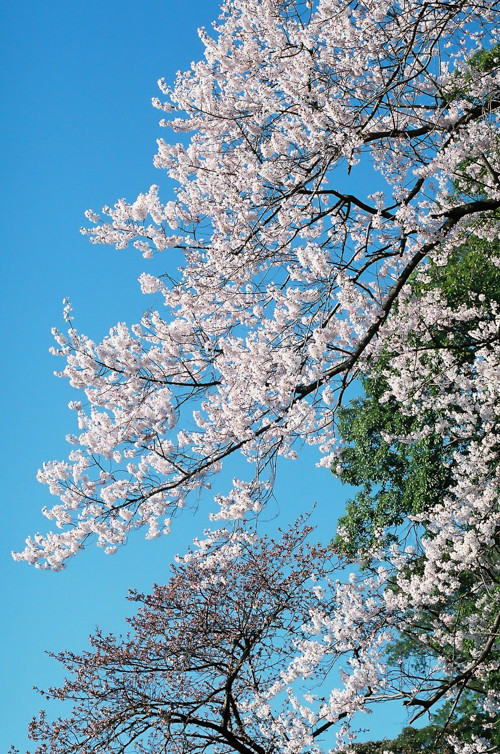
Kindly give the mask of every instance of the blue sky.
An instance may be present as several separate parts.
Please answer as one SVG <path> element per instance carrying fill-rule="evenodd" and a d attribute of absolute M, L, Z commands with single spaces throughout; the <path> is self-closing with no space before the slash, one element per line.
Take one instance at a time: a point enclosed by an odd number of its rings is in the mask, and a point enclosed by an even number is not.
<path fill-rule="evenodd" d="M 140 533 L 112 558 L 91 547 L 60 574 L 45 573 L 11 561 L 10 550 L 22 549 L 25 536 L 46 528 L 40 509 L 54 501 L 34 479 L 44 460 L 66 457 L 65 435 L 74 430 L 74 415 L 66 405 L 78 395 L 52 373 L 61 366 L 49 353 L 52 326 L 62 326 L 62 298 L 71 296 L 78 329 L 99 340 L 116 321 L 137 321 L 146 305 L 136 278 L 152 264 L 135 253 L 94 246 L 79 233 L 87 207 L 97 210 L 121 197 L 132 200 L 153 183 L 160 183 L 164 199 L 170 189 L 164 176 L 152 167 L 156 138 L 169 136 L 158 124 L 159 114 L 150 105 L 159 76 L 169 80 L 203 52 L 195 28 L 209 25 L 218 12 L 215 0 L 191 0 L 187 6 L 173 0 L 138 2 L 127 0 L 88 0 L 84 3 L 24 0 L 5 4 L 1 26 L 4 116 L 1 126 L 4 182 L 1 203 L 3 213 L 2 292 L 2 431 L 1 436 L 3 525 L 0 535 L 2 621 L 0 649 L 4 680 L 0 687 L 0 746 L 5 752 L 12 743 L 24 748 L 26 724 L 42 704 L 31 686 L 45 687 L 61 678 L 56 664 L 44 655 L 44 649 L 82 648 L 96 623 L 107 631 L 120 630 L 131 607 L 124 600 L 128 588 L 149 589 L 152 583 L 165 580 L 174 552 L 181 552 L 206 523 L 203 513 L 210 499 L 201 499 L 197 516 L 187 511 L 172 537 L 146 543 Z M 278 478 L 278 507 L 289 520 L 316 501 L 326 524 L 331 527 L 346 497 L 327 472 L 315 469 L 312 453 L 299 464 L 290 464 Z M 373 718 L 373 735 L 395 735 L 400 725 L 397 715 L 389 720 Z"/>

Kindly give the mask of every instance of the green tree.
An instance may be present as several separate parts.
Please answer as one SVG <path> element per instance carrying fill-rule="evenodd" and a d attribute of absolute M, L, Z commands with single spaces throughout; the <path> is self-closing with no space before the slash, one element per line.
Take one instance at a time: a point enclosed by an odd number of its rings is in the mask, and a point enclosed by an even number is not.
<path fill-rule="evenodd" d="M 346 507 L 346 513 L 339 521 L 341 535 L 337 536 L 335 545 L 344 554 L 356 559 L 374 547 L 396 539 L 409 514 L 417 514 L 437 504 L 451 488 L 454 440 L 436 431 L 423 439 L 409 442 L 405 438 L 436 423 L 439 411 L 425 411 L 415 416 L 404 412 L 395 398 L 387 394 L 388 387 L 385 375 L 391 368 L 391 356 L 389 352 L 377 365 L 371 376 L 360 378 L 364 394 L 338 410 L 337 426 L 342 449 L 338 464 L 331 470 L 341 481 L 360 488 Z M 468 243 L 457 250 L 446 268 L 431 264 L 425 282 L 415 280 L 411 284 L 414 295 L 418 296 L 433 287 L 439 288 L 448 306 L 454 309 L 483 300 L 482 322 L 500 303 L 500 243 L 491 244 L 472 236 Z M 478 319 L 472 318 L 453 327 L 453 349 L 457 360 L 467 361 L 473 357 L 478 340 L 471 335 L 478 327 Z M 426 340 L 413 344 L 423 349 L 450 348 L 450 331 L 444 328 L 428 332 Z"/>
<path fill-rule="evenodd" d="M 433 717 L 433 722 L 421 728 L 406 726 L 395 739 L 386 739 L 355 744 L 353 748 L 356 754 L 382 754 L 387 751 L 393 754 L 449 754 L 450 748 L 443 733 L 443 725 L 446 716 L 440 713 Z M 446 735 L 453 735 L 470 742 L 472 735 L 484 738 L 488 723 L 484 715 L 478 714 L 474 707 L 474 700 L 468 698 L 463 712 L 456 721 L 447 728 Z M 498 746 L 500 738 L 497 732 L 490 740 L 491 744 Z"/>
<path fill-rule="evenodd" d="M 453 494 L 453 452 L 456 446 L 454 438 L 435 430 L 422 439 L 407 440 L 425 427 L 439 427 L 439 410 L 407 413 L 393 396 L 387 397 L 388 384 L 385 376 L 391 368 L 391 354 L 387 353 L 370 376 L 361 379 L 364 395 L 353 400 L 338 412 L 338 431 L 342 444 L 342 452 L 332 472 L 342 481 L 360 488 L 347 505 L 345 515 L 340 518 L 334 548 L 348 558 L 362 561 L 368 568 L 372 549 L 386 546 L 407 536 L 413 524 L 410 517 L 431 508 Z M 386 750 L 399 754 L 406 752 L 446 752 L 446 735 L 456 735 L 467 741 L 474 735 L 484 737 L 493 745 L 500 747 L 500 726 L 478 711 L 480 698 L 500 685 L 500 673 L 494 670 L 483 683 L 466 685 L 458 701 L 446 703 L 431 717 L 431 724 L 421 729 L 406 727 L 397 739 L 371 742 L 354 747 L 359 754 L 377 754 Z M 455 309 L 482 301 L 482 318 L 492 316 L 500 301 L 500 244 L 489 244 L 472 236 L 468 243 L 456 251 L 447 268 L 431 265 L 425 282 L 414 280 L 411 284 L 413 294 L 418 296 L 432 287 L 439 289 L 448 306 Z M 390 647 L 388 654 L 393 662 L 404 661 L 408 672 L 416 677 L 439 653 L 438 644 L 434 649 L 432 639 L 425 644 L 418 639 L 423 632 L 432 636 L 432 614 L 427 621 L 421 619 L 419 629 L 410 636 L 404 635 Z M 453 337 L 456 360 L 472 361 L 476 344 L 474 333 L 480 323 L 472 317 L 455 326 Z M 474 610 L 474 601 L 466 598 L 473 585 L 465 571 L 455 597 L 458 617 Z M 449 333 L 445 328 L 427 333 L 426 340 L 414 343 L 420 350 L 450 348 Z M 500 557 L 493 547 L 492 568 L 497 567 Z M 500 653 L 495 651 L 496 660 L 500 659 Z"/>

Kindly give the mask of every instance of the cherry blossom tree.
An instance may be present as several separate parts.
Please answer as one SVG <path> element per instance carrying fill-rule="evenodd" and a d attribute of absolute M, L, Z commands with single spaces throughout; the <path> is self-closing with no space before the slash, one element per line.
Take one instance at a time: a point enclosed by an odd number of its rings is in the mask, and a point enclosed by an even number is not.
<path fill-rule="evenodd" d="M 45 513 L 61 531 L 31 538 L 18 558 L 56 571 L 92 537 L 110 553 L 125 541 L 129 532 L 144 525 L 150 538 L 170 530 L 171 519 L 196 491 L 209 485 L 228 457 L 240 452 L 254 467 L 248 479 L 237 479 L 228 495 L 217 494 L 212 519 L 228 527 L 206 535 L 205 556 L 226 537 L 228 548 L 237 543 L 270 496 L 278 457 L 295 458 L 305 442 L 318 445 L 322 466 L 341 463 L 334 413 L 348 385 L 361 372 L 369 377 L 385 359 L 386 399 L 407 416 L 433 417 L 396 440 L 411 444 L 438 432 L 450 439 L 451 467 L 444 493 L 420 512 L 408 512 L 396 542 L 376 536 L 364 570 L 336 584 L 325 605 L 310 610 L 310 638 L 294 645 L 293 656 L 267 692 L 274 700 L 286 695 L 296 713 L 280 718 L 282 750 L 315 752 L 310 720 L 345 724 L 370 701 L 396 695 L 419 715 L 471 689 L 479 690 L 484 715 L 497 715 L 500 701 L 487 679 L 497 670 L 499 510 L 498 506 L 500 357 L 498 304 L 476 295 L 456 306 L 429 280 L 430 269 L 448 266 L 457 250 L 473 236 L 488 244 L 498 240 L 500 159 L 498 132 L 500 66 L 496 54 L 500 4 L 493 0 L 386 0 L 295 2 L 288 0 L 228 0 L 212 35 L 201 32 L 206 55 L 170 87 L 161 81 L 163 123 L 182 135 L 180 144 L 159 143 L 156 164 L 178 183 L 176 200 L 162 203 L 155 185 L 131 204 L 123 200 L 99 214 L 88 212 L 92 241 L 139 249 L 146 258 L 161 252 L 180 255 L 180 277 L 141 275 L 142 291 L 163 296 L 162 311 L 148 311 L 138 325 L 118 324 L 99 345 L 77 331 L 67 304 L 68 334 L 56 332 L 57 352 L 67 360 L 62 373 L 86 398 L 73 403 L 80 429 L 68 461 L 46 464 L 39 477 L 61 501 Z M 351 671 L 321 701 L 295 693 L 295 685 L 321 671 L 324 662 L 348 653 Z M 399 632 L 430 648 L 425 672 L 402 671 L 384 660 L 387 645 Z M 483 752 L 487 744 L 479 740 L 452 744 L 458 752 Z M 454 331 L 466 322 L 470 345 L 467 359 Z M 268 702 L 252 691 L 264 722 Z"/>
<path fill-rule="evenodd" d="M 498 26 L 498 2 L 353 2 L 326 0 L 311 5 L 272 0 L 226 3 L 212 37 L 202 30 L 206 58 L 178 77 L 173 89 L 159 82 L 166 101 L 154 103 L 171 118 L 162 122 L 190 141 L 170 145 L 160 139 L 156 164 L 178 183 L 177 200 L 162 204 L 155 186 L 130 204 L 123 200 L 99 215 L 87 213 L 95 227 L 87 231 L 95 242 L 136 247 L 146 256 L 178 248 L 183 260 L 179 281 L 143 274 L 142 290 L 163 295 L 164 310 L 147 312 L 138 325 L 118 324 L 99 345 L 76 331 L 67 307 L 68 335 L 57 333 L 58 350 L 68 361 L 62 373 L 86 398 L 73 403 L 80 429 L 68 461 L 48 463 L 39 476 L 62 501 L 44 513 L 63 531 L 30 539 L 21 558 L 57 570 L 92 534 L 110 553 L 125 540 L 128 531 L 146 525 L 150 538 L 170 529 L 170 520 L 194 490 L 207 486 L 226 458 L 239 451 L 256 467 L 253 479 L 237 481 L 229 495 L 218 495 L 215 519 L 241 519 L 262 507 L 269 492 L 278 456 L 295 457 L 303 442 L 319 444 L 327 467 L 335 442 L 332 413 L 338 395 L 384 346 L 385 325 L 412 272 L 433 256 L 442 260 L 470 230 L 487 238 L 496 235 L 499 202 L 497 153 L 498 65 L 480 71 L 469 62 L 478 49 L 492 46 Z M 472 197 L 451 190 L 452 182 L 463 176 L 465 160 L 467 176 L 482 192 Z M 369 196 L 363 187 L 372 176 L 380 189 Z M 439 304 L 434 303 L 431 316 L 439 316 Z"/>
<path fill-rule="evenodd" d="M 149 751 L 196 752 L 214 751 L 259 754 L 280 750 L 283 745 L 293 751 L 293 735 L 307 739 L 313 750 L 333 723 L 310 711 L 303 720 L 294 707 L 293 698 L 285 695 L 273 704 L 273 688 L 292 659 L 298 643 L 305 640 L 304 627 L 326 586 L 332 592 L 326 576 L 333 570 L 330 551 L 304 543 L 311 529 L 302 519 L 276 542 L 247 534 L 211 550 L 195 549 L 173 568 L 173 575 L 166 586 L 156 586 L 151 595 L 133 594 L 129 598 L 143 605 L 130 623 L 130 632 L 123 638 L 98 632 L 91 637 L 91 649 L 79 655 L 68 651 L 55 656 L 70 674 L 63 686 L 45 692 L 48 698 L 73 702 L 72 714 L 49 723 L 44 712 L 30 725 L 30 737 L 41 743 L 37 751 L 50 753 Z M 321 663 L 304 687 L 318 685 L 331 670 L 331 661 Z"/>

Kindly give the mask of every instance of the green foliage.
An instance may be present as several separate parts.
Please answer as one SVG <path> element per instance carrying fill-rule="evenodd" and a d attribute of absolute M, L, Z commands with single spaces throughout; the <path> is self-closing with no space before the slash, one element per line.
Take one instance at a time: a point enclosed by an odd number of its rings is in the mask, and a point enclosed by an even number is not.
<path fill-rule="evenodd" d="M 406 436 L 434 418 L 426 415 L 416 418 L 402 414 L 394 398 L 381 402 L 387 386 L 382 375 L 375 378 L 363 378 L 364 397 L 354 400 L 338 413 L 338 431 L 345 445 L 341 458 L 342 470 L 335 472 L 342 481 L 362 488 L 347 504 L 346 513 L 339 522 L 348 535 L 337 539 L 336 544 L 344 553 L 354 557 L 381 543 L 379 531 L 385 529 L 394 530 L 404 522 L 408 514 L 415 514 L 438 502 L 450 481 L 450 470 L 445 463 L 452 457 L 444 439 L 436 434 L 417 442 L 407 443 L 386 439 L 387 435 Z M 395 534 L 390 531 L 386 538 L 394 538 Z"/>
<path fill-rule="evenodd" d="M 419 728 L 405 727 L 401 733 L 397 738 L 392 740 L 388 739 L 357 744 L 353 745 L 353 750 L 358 754 L 382 754 L 387 751 L 393 754 L 411 754 L 420 752 L 431 754 L 444 752 L 446 747 L 444 748 L 437 743 L 437 739 L 439 732 L 438 727 L 434 725 L 429 725 L 423 728 Z"/>
<path fill-rule="evenodd" d="M 386 398 L 387 386 L 384 371 L 390 369 L 390 354 L 378 363 L 373 376 L 362 378 L 363 396 L 352 401 L 338 411 L 337 428 L 343 447 L 338 466 L 331 470 L 342 482 L 361 488 L 347 504 L 346 514 L 338 521 L 344 532 L 334 543 L 339 551 L 352 558 L 361 557 L 374 547 L 396 539 L 399 529 L 407 520 L 408 515 L 417 514 L 436 505 L 450 489 L 453 467 L 452 455 L 455 447 L 448 437 L 433 433 L 424 439 L 408 442 L 406 437 L 426 427 L 433 426 L 439 417 L 437 411 L 422 412 L 415 416 L 404 413 L 395 398 Z M 500 244 L 490 244 L 473 236 L 468 243 L 456 251 L 445 267 L 430 263 L 426 282 L 414 280 L 411 284 L 415 295 L 419 296 L 433 288 L 439 288 L 448 306 L 454 309 L 464 306 L 471 307 L 481 299 L 483 303 L 482 320 L 500 301 Z M 458 360 L 471 361 L 477 344 L 473 335 L 478 321 L 472 318 L 455 326 L 452 333 L 445 328 L 427 333 L 428 340 L 413 344 L 423 349 L 452 348 Z"/>
<path fill-rule="evenodd" d="M 475 71 L 481 74 L 490 73 L 496 70 L 500 67 L 500 44 L 498 44 L 489 49 L 484 49 L 472 55 L 469 59 L 471 71 L 466 73 L 465 75 L 457 73 L 454 78 L 457 80 L 456 86 L 449 88 L 443 99 L 447 104 L 459 99 L 464 99 L 471 102 L 470 85 Z"/>
<path fill-rule="evenodd" d="M 491 72 L 497 69 L 500 65 L 500 45 L 496 45 L 489 49 L 483 49 L 471 56 L 470 61 L 472 67 L 483 72 Z"/>
<path fill-rule="evenodd" d="M 450 747 L 446 740 L 450 735 L 455 736 L 464 741 L 471 741 L 473 736 L 485 738 L 493 746 L 497 746 L 500 742 L 500 730 L 489 730 L 485 715 L 478 714 L 473 700 L 469 699 L 460 706 L 460 714 L 457 720 L 446 726 L 449 710 L 446 706 L 438 715 L 433 716 L 433 723 L 421 728 L 405 727 L 397 738 L 360 743 L 353 746 L 353 750 L 358 754 L 382 754 L 387 751 L 393 754 L 449 754 Z"/>
<path fill-rule="evenodd" d="M 429 268 L 429 282 L 425 284 L 414 281 L 413 289 L 417 295 L 424 291 L 435 287 L 439 287 L 448 306 L 455 309 L 463 305 L 470 306 L 477 302 L 479 296 L 484 296 L 486 308 L 494 302 L 500 305 L 500 242 L 491 243 L 472 235 L 465 245 L 458 248 L 447 262 L 446 266 L 441 267 L 431 262 Z"/>
<path fill-rule="evenodd" d="M 453 711 L 453 703 L 450 701 L 443 705 L 437 713 L 431 716 L 433 724 L 441 731 L 446 726 L 452 712 L 457 719 L 449 724 L 447 732 L 455 735 L 465 741 L 471 741 L 473 736 L 485 738 L 491 746 L 500 747 L 500 727 L 497 723 L 492 726 L 485 714 L 478 712 L 477 696 L 470 692 L 463 695 Z M 493 684 L 499 682 L 496 676 L 492 680 Z"/>
<path fill-rule="evenodd" d="M 445 494 L 452 495 L 453 445 L 451 438 L 434 433 L 422 440 L 408 442 L 401 439 L 436 423 L 438 412 L 423 412 L 408 416 L 393 397 L 386 398 L 387 384 L 384 374 L 391 366 L 389 353 L 379 362 L 373 376 L 362 378 L 364 394 L 339 411 L 338 432 L 344 444 L 339 466 L 332 470 L 342 481 L 361 488 L 347 504 L 346 513 L 338 522 L 343 529 L 335 542 L 336 549 L 350 558 L 363 560 L 369 550 L 380 544 L 387 544 L 401 535 L 410 515 L 419 513 L 441 502 Z M 492 688 L 500 686 L 500 674 L 495 672 L 479 687 L 465 688 L 456 707 L 448 701 L 431 718 L 431 723 L 420 729 L 406 727 L 396 739 L 362 743 L 353 748 L 359 754 L 382 754 L 385 750 L 397 754 L 444 754 L 450 750 L 445 741 L 449 734 L 470 742 L 472 736 L 481 736 L 500 749 L 500 726 L 491 727 L 485 715 L 478 712 L 480 698 Z M 482 320 L 500 304 L 500 244 L 490 244 L 473 236 L 466 245 L 456 250 L 446 267 L 430 264 L 425 282 L 411 281 L 414 294 L 420 296 L 430 289 L 439 288 L 448 306 L 454 309 L 464 306 L 471 307 L 481 299 L 483 307 Z M 433 660 L 434 652 L 432 638 L 424 645 L 418 640 L 420 632 L 432 637 L 432 616 L 420 616 L 418 630 L 411 636 L 401 636 L 388 650 L 388 661 L 404 660 L 408 669 L 418 677 Z M 476 342 L 473 333 L 478 323 L 473 318 L 455 327 L 452 335 L 456 358 L 467 362 L 473 358 Z M 465 572 L 455 595 L 460 611 L 456 616 L 458 622 L 474 605 L 466 596 L 473 588 L 469 575 Z M 413 344 L 424 348 L 450 348 L 450 333 L 443 329 L 428 333 L 429 341 Z M 492 553 L 492 569 L 498 569 L 498 558 Z M 435 647 L 435 656 L 439 655 L 439 647 Z"/>

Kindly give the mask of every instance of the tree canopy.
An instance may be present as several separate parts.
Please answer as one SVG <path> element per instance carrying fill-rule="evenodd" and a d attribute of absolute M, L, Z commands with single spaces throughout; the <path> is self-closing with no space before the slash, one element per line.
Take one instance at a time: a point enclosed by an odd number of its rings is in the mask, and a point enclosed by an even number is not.
<path fill-rule="evenodd" d="M 43 692 L 50 698 L 73 702 L 72 715 L 49 723 L 44 713 L 32 722 L 29 732 L 34 740 L 49 742 L 52 754 L 90 754 L 122 752 L 132 747 L 141 752 L 166 751 L 187 754 L 209 751 L 266 754 L 277 750 L 283 737 L 292 739 L 295 725 L 313 746 L 331 726 L 315 713 L 289 727 L 293 700 L 285 695 L 273 705 L 276 688 L 292 688 L 292 683 L 283 682 L 282 671 L 294 657 L 296 642 L 307 640 L 304 628 L 317 604 L 317 590 L 324 588 L 326 575 L 334 570 L 327 549 L 305 543 L 312 529 L 301 519 L 276 542 L 248 535 L 210 552 L 195 549 L 176 566 L 167 585 L 155 587 L 151 595 L 132 593 L 129 598 L 141 607 L 131 620 L 128 636 L 103 635 L 100 631 L 91 636 L 91 649 L 80 654 L 66 651 L 54 656 L 65 666 L 69 677 L 63 686 Z M 303 685 L 305 690 L 331 671 L 326 658 Z"/>
<path fill-rule="evenodd" d="M 62 501 L 46 513 L 62 531 L 30 540 L 22 558 L 57 569 L 92 536 L 111 551 L 125 541 L 128 531 L 145 525 L 151 537 L 169 529 L 170 519 L 234 452 L 242 452 L 256 467 L 254 479 L 238 481 L 230 494 L 218 498 L 217 518 L 239 519 L 259 509 L 265 501 L 277 457 L 294 456 L 303 441 L 319 444 L 327 464 L 335 443 L 331 413 L 337 394 L 381 351 L 401 324 L 401 341 L 406 342 L 403 310 L 409 315 L 407 280 L 429 258 L 441 265 L 472 230 L 481 238 L 495 237 L 497 224 L 497 66 L 493 62 L 479 70 L 472 59 L 495 43 L 497 2 L 336 2 L 325 0 L 311 6 L 273 0 L 233 0 L 225 5 L 212 37 L 202 31 L 206 58 L 178 77 L 173 89 L 159 82 L 166 101 L 154 101 L 166 116 L 163 123 L 190 141 L 170 144 L 160 139 L 156 164 L 178 183 L 177 200 L 162 205 L 156 185 L 130 204 L 123 200 L 88 216 L 95 226 L 87 231 L 95 242 L 137 247 L 146 257 L 177 248 L 183 260 L 178 280 L 142 275 L 142 291 L 164 296 L 163 311 L 148 311 L 141 322 L 130 327 L 120 322 L 99 345 L 76 330 L 67 305 L 68 334 L 56 333 L 60 352 L 68 361 L 62 374 L 86 395 L 73 403 L 81 427 L 68 461 L 47 463 L 39 476 Z M 422 299 L 414 307 L 412 328 L 428 327 L 421 310 L 435 321 L 447 317 L 447 307 Z M 456 191 L 464 172 L 476 191 Z M 369 196 L 362 188 L 368 179 L 381 187 Z"/>
<path fill-rule="evenodd" d="M 55 571 L 92 540 L 112 554 L 136 528 L 145 528 L 147 538 L 170 532 L 172 520 L 200 489 L 208 487 L 231 455 L 243 454 L 253 471 L 222 496 L 216 489 L 212 529 L 201 543 L 199 569 L 209 569 L 248 536 L 257 536 L 259 514 L 269 498 L 279 457 L 297 458 L 304 443 L 319 446 L 318 463 L 363 487 L 337 535 L 338 572 L 322 589 L 301 592 L 311 619 L 291 643 L 274 645 L 281 664 L 263 699 L 237 643 L 231 656 L 246 680 L 245 714 L 259 717 L 253 751 L 263 754 L 262 735 L 284 754 L 320 753 L 318 730 L 336 729 L 331 751 L 342 750 L 354 739 L 355 715 L 375 702 L 402 700 L 416 719 L 449 703 L 454 710 L 474 693 L 484 720 L 494 720 L 500 703 L 496 681 L 500 608 L 498 581 L 499 509 L 500 316 L 498 258 L 500 194 L 498 0 L 307 0 L 227 0 L 211 35 L 201 30 L 206 55 L 169 86 L 161 80 L 163 124 L 182 136 L 178 144 L 159 140 L 156 164 L 178 183 L 175 201 L 162 202 L 156 185 L 130 203 L 125 200 L 87 215 L 93 242 L 138 249 L 146 258 L 162 253 L 179 255 L 179 277 L 141 275 L 141 287 L 163 299 L 161 311 L 147 310 L 139 324 L 117 324 L 100 344 L 77 331 L 69 302 L 66 307 L 67 333 L 55 332 L 58 354 L 67 360 L 61 375 L 84 394 L 72 403 L 80 427 L 67 460 L 46 463 L 39 477 L 60 500 L 46 514 L 58 531 L 29 538 L 18 559 Z M 199 745 L 191 726 L 189 665 L 178 665 L 173 683 L 180 683 L 177 708 L 169 710 L 161 738 L 143 748 L 138 737 L 103 739 L 99 745 L 184 751 Z M 126 697 L 112 694 L 97 671 L 100 658 L 113 676 L 109 646 L 122 653 L 116 671 L 128 700 L 131 668 L 125 646 L 96 638 L 95 652 L 83 660 L 63 654 L 76 674 L 89 672 L 85 693 L 103 692 L 103 706 L 112 718 Z M 234 672 L 226 657 L 207 670 L 220 711 L 210 711 L 220 738 L 200 745 L 208 751 L 245 750 L 246 727 L 220 683 Z M 485 752 L 487 739 L 449 734 L 446 745 L 463 754 Z M 197 598 L 206 583 L 197 579 L 186 585 L 186 601 L 201 619 L 208 604 Z M 367 396 L 338 413 L 347 387 L 362 374 Z M 139 706 L 139 727 L 157 714 L 152 680 Z M 56 753 L 73 723 L 61 721 L 51 728 Z M 206 624 L 196 624 L 207 649 L 219 657 Z M 153 623 L 164 613 L 158 597 L 178 582 L 152 596 L 158 615 L 143 611 Z M 273 615 L 272 599 L 261 605 L 261 626 Z M 240 613 L 235 602 L 233 612 L 220 609 L 227 628 Z M 362 556 L 364 568 L 347 566 L 344 554 Z M 303 684 L 320 677 L 329 687 L 304 690 Z M 78 713 L 75 724 L 85 743 L 91 740 Z M 398 660 L 393 651 L 397 640 L 410 642 Z M 78 679 L 60 693 L 79 696 Z M 286 695 L 286 712 L 270 714 Z M 204 668 L 195 667 L 204 694 Z M 216 566 L 222 594 L 226 576 Z M 174 722 L 182 732 L 169 738 Z"/>

